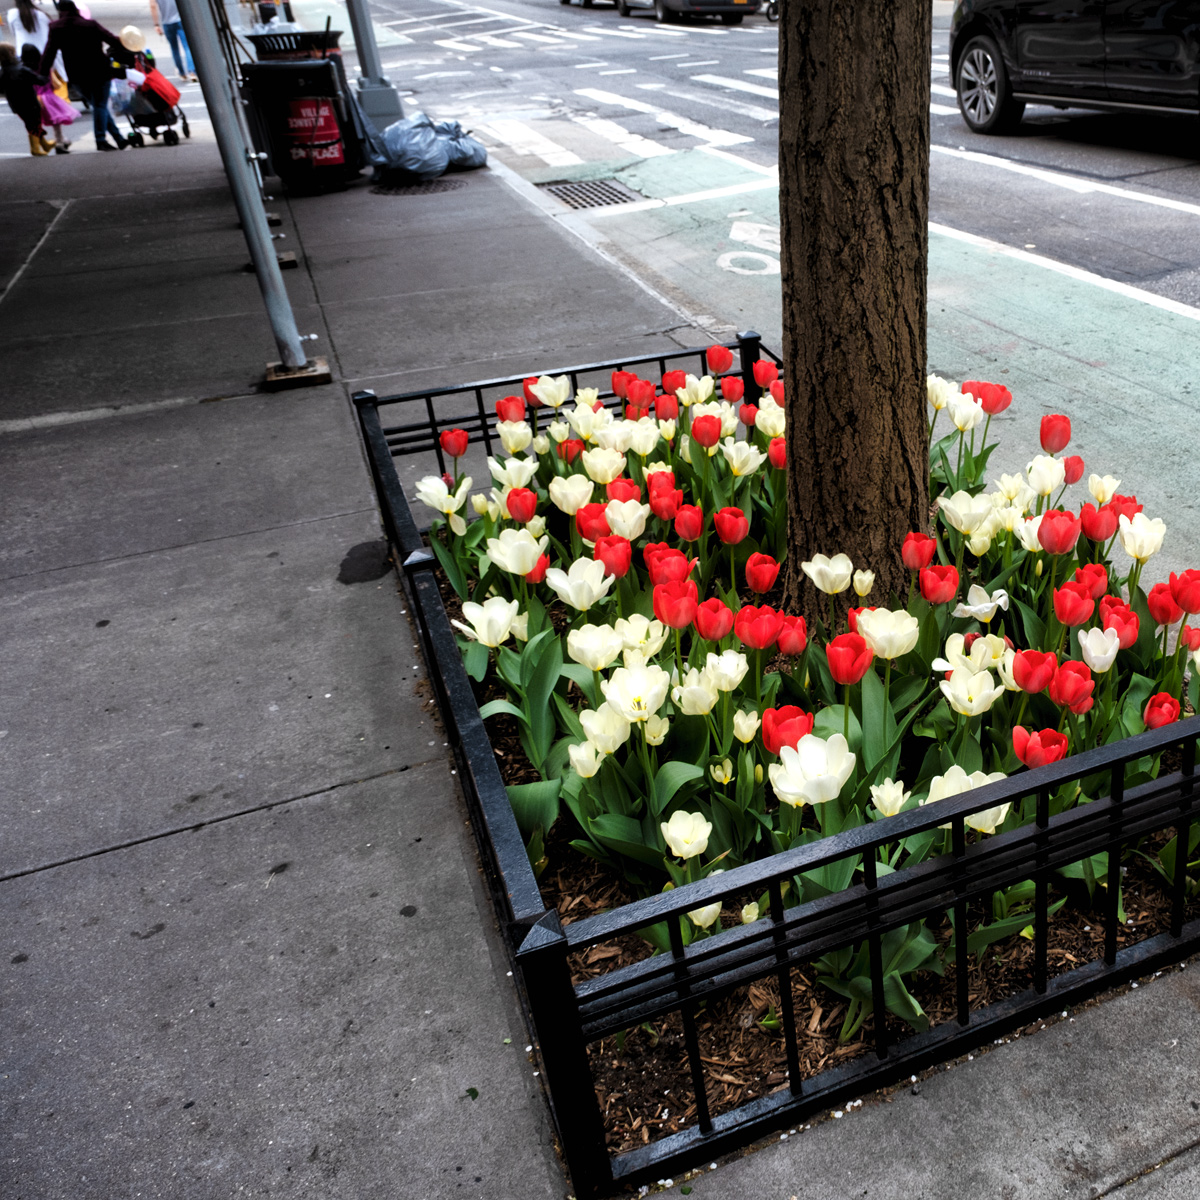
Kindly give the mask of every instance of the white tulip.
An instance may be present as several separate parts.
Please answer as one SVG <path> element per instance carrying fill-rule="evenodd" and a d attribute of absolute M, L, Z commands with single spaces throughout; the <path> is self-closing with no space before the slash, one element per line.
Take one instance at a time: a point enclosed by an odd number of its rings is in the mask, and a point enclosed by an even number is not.
<path fill-rule="evenodd" d="M 647 745 L 656 746 L 662 744 L 669 729 L 669 722 L 666 717 L 655 715 L 649 717 L 643 724 L 643 729 Z"/>
<path fill-rule="evenodd" d="M 951 672 L 950 680 L 942 680 L 938 685 L 954 711 L 969 717 L 987 712 L 1005 689 L 994 684 L 991 674 L 987 671 L 972 673 L 969 668 L 959 668 Z"/>
<path fill-rule="evenodd" d="M 491 648 L 497 647 L 508 638 L 519 609 L 518 600 L 507 601 L 500 597 L 491 597 L 482 604 L 467 601 L 462 604 L 463 615 L 470 625 L 455 620 L 451 623 L 468 636 Z"/>
<path fill-rule="evenodd" d="M 939 411 L 946 407 L 952 397 L 959 394 L 958 386 L 953 382 L 942 378 L 932 373 L 927 378 L 927 396 L 928 402 L 935 410 Z"/>
<path fill-rule="evenodd" d="M 512 457 L 502 462 L 494 457 L 489 457 L 487 461 L 490 472 L 497 485 L 503 488 L 527 487 L 537 470 L 538 465 L 536 459 L 520 458 Z"/>
<path fill-rule="evenodd" d="M 870 786 L 871 800 L 876 809 L 885 817 L 890 817 L 898 814 L 911 797 L 911 792 L 905 792 L 903 783 L 889 778 L 884 780 L 879 784 Z"/>
<path fill-rule="evenodd" d="M 786 411 L 773 403 L 769 407 L 763 403 L 768 397 L 764 396 L 760 402 L 760 406 L 755 418 L 755 428 L 768 438 L 783 436 L 786 425 Z"/>
<path fill-rule="evenodd" d="M 690 408 L 694 404 L 702 403 L 710 398 L 714 391 L 714 382 L 711 376 L 706 375 L 698 378 L 688 373 L 685 378 L 684 386 L 676 389 L 676 396 L 682 406 Z"/>
<path fill-rule="evenodd" d="M 584 475 L 555 476 L 549 483 L 549 495 L 552 503 L 568 516 L 574 516 L 581 507 L 590 502 L 594 492 L 594 484 Z"/>
<path fill-rule="evenodd" d="M 568 377 L 564 375 L 554 378 L 544 375 L 539 377 L 535 384 L 530 385 L 530 390 L 543 404 L 556 409 L 560 407 L 569 399 L 571 392 L 570 381 Z"/>
<path fill-rule="evenodd" d="M 609 625 L 595 625 L 589 623 L 569 631 L 567 637 L 567 653 L 572 660 L 595 672 L 607 669 L 620 655 L 624 648 L 622 636 Z"/>
<path fill-rule="evenodd" d="M 595 745 L 601 754 L 613 754 L 629 739 L 631 732 L 630 722 L 605 702 L 597 710 L 583 709 L 578 712 L 579 721 L 589 742 Z"/>
<path fill-rule="evenodd" d="M 626 462 L 624 454 L 618 451 L 601 447 L 584 450 L 581 456 L 582 465 L 588 476 L 596 483 L 606 485 L 622 475 Z"/>
<path fill-rule="evenodd" d="M 968 432 L 984 421 L 986 417 L 982 405 L 968 394 L 959 393 L 950 397 L 947 408 L 950 416 L 957 429 L 962 433 Z"/>
<path fill-rule="evenodd" d="M 617 420 L 604 427 L 596 430 L 593 437 L 593 442 L 596 447 L 604 449 L 614 450 L 622 454 L 626 453 L 630 448 L 636 427 L 636 422 L 625 420 Z"/>
<path fill-rule="evenodd" d="M 736 738 L 744 744 L 749 744 L 754 740 L 761 723 L 761 718 L 758 712 L 751 710 L 739 710 L 733 714 L 733 729 Z"/>
<path fill-rule="evenodd" d="M 517 615 L 513 620 L 511 630 L 512 635 L 518 640 L 522 642 L 528 642 L 528 635 L 529 613 L 526 611 Z"/>
<path fill-rule="evenodd" d="M 780 762 L 769 765 L 769 777 L 773 788 L 780 801 L 796 806 L 821 803 L 836 799 L 855 767 L 855 757 L 842 734 L 835 734 L 827 740 L 809 733 L 801 738 L 796 748 L 784 745 L 780 750 Z"/>
<path fill-rule="evenodd" d="M 670 674 L 660 667 L 643 665 L 631 668 L 621 667 L 614 671 L 610 679 L 601 682 L 601 689 L 609 706 L 631 723 L 643 722 L 656 713 L 665 701 L 670 683 Z"/>
<path fill-rule="evenodd" d="M 857 617 L 857 630 L 875 655 L 888 660 L 899 658 L 913 650 L 919 638 L 920 626 L 918 619 L 903 610 L 876 609 L 863 609 Z"/>
<path fill-rule="evenodd" d="M 1159 518 L 1148 519 L 1144 513 L 1136 513 L 1132 519 L 1122 513 L 1119 518 L 1118 536 L 1123 549 L 1130 557 L 1143 564 L 1160 550 L 1165 536 L 1166 528 L 1165 523 Z"/>
<path fill-rule="evenodd" d="M 1088 490 L 1099 506 L 1108 503 L 1116 493 L 1122 481 L 1110 475 L 1101 477 L 1094 473 L 1089 476 L 1088 485 Z"/>
<path fill-rule="evenodd" d="M 688 911 L 687 916 L 698 928 L 707 929 L 719 918 L 723 907 L 722 902 L 719 900 L 697 909 Z M 719 873 L 714 870 L 713 874 Z"/>
<path fill-rule="evenodd" d="M 959 602 L 951 614 L 957 618 L 973 618 L 986 623 L 990 622 L 996 613 L 998 607 L 1008 611 L 1009 597 L 1005 589 L 998 589 L 993 593 L 989 594 L 986 589 L 977 584 L 972 584 L 969 589 L 966 602 Z"/>
<path fill-rule="evenodd" d="M 550 449 L 550 438 L 545 434 L 538 434 L 533 439 L 531 446 L 534 452 L 539 456 L 547 454 Z"/>
<path fill-rule="evenodd" d="M 507 421 L 499 421 L 496 428 L 503 447 L 509 455 L 515 455 L 529 447 L 533 439 L 532 429 L 528 422 L 524 421 L 511 422 Z"/>
<path fill-rule="evenodd" d="M 966 536 L 972 534 L 989 519 L 994 509 L 992 503 L 984 495 L 973 496 L 968 492 L 961 490 L 948 496 L 944 495 L 939 498 L 938 506 L 947 525 Z"/>
<path fill-rule="evenodd" d="M 728 649 L 720 654 L 708 653 L 704 670 L 719 692 L 732 692 L 737 688 L 747 673 L 749 664 L 746 654 L 733 649 Z"/>
<path fill-rule="evenodd" d="M 672 700 L 684 715 L 705 715 L 712 711 L 719 697 L 718 689 L 712 679 L 706 672 L 693 668 L 688 671 L 682 680 L 672 690 Z"/>
<path fill-rule="evenodd" d="M 1042 515 L 1040 514 L 1029 518 L 1014 526 L 1014 531 L 1023 548 L 1031 553 L 1040 553 L 1042 549 L 1039 533 Z"/>
<path fill-rule="evenodd" d="M 661 437 L 661 433 L 655 420 L 649 417 L 644 417 L 634 422 L 626 422 L 633 426 L 628 448 L 632 448 L 643 460 L 656 448 Z"/>
<path fill-rule="evenodd" d="M 725 786 L 734 779 L 732 759 L 727 758 L 718 763 L 710 764 L 710 775 L 718 785 Z"/>
<path fill-rule="evenodd" d="M 526 528 L 516 529 L 506 528 L 501 530 L 497 538 L 486 539 L 487 558 L 501 569 L 512 574 L 523 576 L 533 570 L 548 544 L 548 537 L 535 539 Z"/>
<path fill-rule="evenodd" d="M 1093 628 L 1085 632 L 1082 628 L 1077 633 L 1084 662 L 1094 673 L 1103 674 L 1110 669 L 1115 661 L 1119 648 L 1119 633 L 1114 629 L 1105 629 Z"/>
<path fill-rule="evenodd" d="M 617 577 L 607 574 L 602 561 L 580 558 L 571 564 L 567 572 L 553 566 L 547 570 L 545 582 L 559 597 L 563 602 L 580 611 L 586 611 L 606 595 Z"/>
<path fill-rule="evenodd" d="M 854 566 L 849 556 L 839 553 L 830 558 L 822 554 L 815 554 L 811 560 L 801 563 L 802 569 L 820 591 L 830 595 L 835 595 L 845 590 L 850 584 Z"/>
<path fill-rule="evenodd" d="M 712 831 L 712 824 L 704 818 L 701 813 L 688 813 L 681 810 L 672 814 L 669 821 L 660 823 L 661 832 L 672 854 L 679 858 L 686 860 L 702 854 L 707 847 L 709 837 Z"/>
<path fill-rule="evenodd" d="M 604 757 L 593 743 L 586 741 L 580 744 L 573 744 L 568 746 L 568 755 L 571 766 L 581 778 L 587 779 L 595 776 L 599 770 Z"/>
<path fill-rule="evenodd" d="M 996 669 L 1006 690 L 1013 692 L 1022 690 L 1015 680 L 1013 673 L 1013 665 L 1016 653 L 1015 649 L 1006 647 L 1004 655 Z"/>
<path fill-rule="evenodd" d="M 657 422 L 661 437 L 668 442 L 673 442 L 675 438 L 677 430 L 676 421 L 673 419 L 660 419 Z"/>
<path fill-rule="evenodd" d="M 423 503 L 448 517 L 451 530 L 459 537 L 466 532 L 466 523 L 458 513 L 466 502 L 472 483 L 471 477 L 464 477 L 453 494 L 444 480 L 438 476 L 429 476 L 420 480 L 416 486 L 417 498 Z"/>
<path fill-rule="evenodd" d="M 1047 496 L 1065 484 L 1065 462 L 1050 455 L 1039 455 L 1033 459 L 1026 469 L 1030 484 L 1036 494 L 1040 496 Z"/>
<path fill-rule="evenodd" d="M 615 629 L 622 637 L 626 651 L 638 651 L 648 660 L 661 650 L 671 631 L 660 621 L 636 613 L 627 618 L 620 618 L 615 623 Z"/>
<path fill-rule="evenodd" d="M 719 446 L 734 478 L 753 475 L 767 459 L 766 455 L 751 443 L 735 441 L 732 437 L 727 437 Z"/>
<path fill-rule="evenodd" d="M 1007 777 L 1003 772 L 988 773 L 977 771 L 968 775 L 961 766 L 954 763 L 943 776 L 935 776 L 931 781 L 928 797 L 921 801 L 922 805 L 936 802 Z M 1010 804 L 1006 803 L 965 817 L 966 827 L 991 834 L 1007 815 Z M 941 828 L 949 828 L 948 823 Z"/>
<path fill-rule="evenodd" d="M 1029 485 L 1021 474 L 1012 475 L 1002 474 L 994 484 L 997 490 L 996 494 L 1010 505 L 1019 509 L 1024 513 L 1031 507 L 1036 497 L 1036 493 Z"/>
<path fill-rule="evenodd" d="M 571 426 L 564 420 L 556 419 L 547 426 L 547 434 L 554 442 L 560 444 L 568 439 L 571 433 Z"/>
<path fill-rule="evenodd" d="M 647 519 L 651 512 L 650 506 L 635 499 L 626 501 L 610 500 L 605 507 L 605 515 L 612 534 L 626 538 L 630 541 L 636 541 L 644 532 Z"/>
<path fill-rule="evenodd" d="M 856 570 L 853 575 L 852 582 L 855 593 L 860 598 L 866 598 L 874 587 L 875 573 L 868 570 Z"/>
<path fill-rule="evenodd" d="M 740 916 L 743 924 L 751 924 L 758 920 L 760 916 L 759 904 L 755 901 L 751 901 L 742 908 Z"/>

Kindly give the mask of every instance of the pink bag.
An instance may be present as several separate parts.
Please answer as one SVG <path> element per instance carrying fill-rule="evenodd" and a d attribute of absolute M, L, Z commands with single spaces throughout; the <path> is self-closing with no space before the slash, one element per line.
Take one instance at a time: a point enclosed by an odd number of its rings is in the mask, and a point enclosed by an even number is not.
<path fill-rule="evenodd" d="M 52 87 L 48 85 L 36 89 L 42 107 L 45 123 L 49 125 L 66 125 L 74 122 L 79 115 L 76 109 L 56 95 Z"/>

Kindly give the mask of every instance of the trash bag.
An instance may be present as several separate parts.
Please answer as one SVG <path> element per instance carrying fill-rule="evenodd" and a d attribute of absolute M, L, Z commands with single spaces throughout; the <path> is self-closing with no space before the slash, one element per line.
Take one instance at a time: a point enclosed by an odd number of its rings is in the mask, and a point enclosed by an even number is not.
<path fill-rule="evenodd" d="M 390 177 L 401 176 L 423 181 L 431 180 L 445 173 L 449 165 L 450 155 L 446 139 L 439 136 L 432 122 L 425 114 L 419 112 L 390 124 L 384 131 L 382 137 L 387 160 L 384 169 Z"/>
<path fill-rule="evenodd" d="M 446 139 L 449 156 L 449 170 L 468 170 L 484 167 L 487 162 L 487 151 L 484 145 L 464 132 L 458 121 L 441 121 L 435 123 L 434 127 L 439 136 Z"/>

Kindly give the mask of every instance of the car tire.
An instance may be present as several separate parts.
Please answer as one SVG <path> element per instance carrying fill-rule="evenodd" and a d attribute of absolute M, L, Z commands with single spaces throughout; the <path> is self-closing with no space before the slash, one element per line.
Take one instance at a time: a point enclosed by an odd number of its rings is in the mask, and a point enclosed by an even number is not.
<path fill-rule="evenodd" d="M 654 0 L 655 21 L 661 24 L 672 23 L 674 19 L 674 13 L 666 7 L 664 0 Z"/>
<path fill-rule="evenodd" d="M 616 10 L 619 16 L 623 18 L 628 18 L 631 14 L 631 10 L 628 4 L 623 0 L 617 0 L 616 5 Z"/>
<path fill-rule="evenodd" d="M 727 13 L 721 15 L 721 22 L 723 25 L 732 26 L 740 25 L 743 20 L 743 14 L 739 13 Z"/>
<path fill-rule="evenodd" d="M 995 41 L 988 36 L 978 36 L 971 39 L 964 48 L 958 64 L 956 86 L 959 108 L 965 122 L 972 131 L 981 134 L 997 134 L 1011 131 L 1019 123 L 1024 110 L 1024 103 L 1014 100 L 1001 53 Z"/>

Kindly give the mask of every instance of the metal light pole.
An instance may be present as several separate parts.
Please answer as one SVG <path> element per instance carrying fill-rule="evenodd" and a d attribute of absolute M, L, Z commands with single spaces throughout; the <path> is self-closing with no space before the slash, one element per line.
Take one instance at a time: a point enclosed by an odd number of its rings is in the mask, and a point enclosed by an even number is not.
<path fill-rule="evenodd" d="M 178 6 L 234 200 L 284 369 L 295 372 L 306 366 L 307 360 L 282 278 L 251 163 L 251 151 L 242 134 L 236 111 L 233 89 L 219 45 L 208 0 L 179 0 Z"/>
<path fill-rule="evenodd" d="M 368 7 L 367 0 L 346 0 L 361 76 L 358 82 L 360 104 L 364 112 L 380 130 L 403 115 L 400 99 L 393 85 L 384 75 Z"/>

